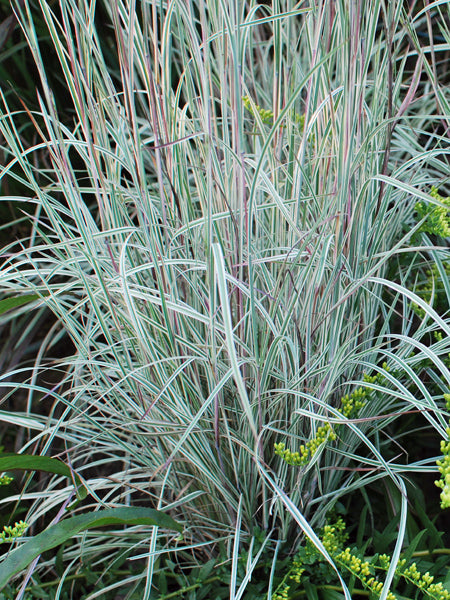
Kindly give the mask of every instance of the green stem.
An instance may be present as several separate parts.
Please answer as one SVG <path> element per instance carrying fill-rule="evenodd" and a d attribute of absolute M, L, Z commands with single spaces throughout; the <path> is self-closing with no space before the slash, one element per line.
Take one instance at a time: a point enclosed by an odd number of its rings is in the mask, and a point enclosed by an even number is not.
<path fill-rule="evenodd" d="M 324 590 L 330 590 L 342 593 L 342 589 L 340 586 L 332 585 L 323 585 L 321 586 L 317 586 L 317 591 Z M 367 590 L 357 589 L 352 589 L 352 597 L 360 596 L 369 597 L 371 592 Z M 306 595 L 306 590 L 300 590 L 293 593 L 290 597 L 291 600 L 295 600 L 302 597 Z"/>
<path fill-rule="evenodd" d="M 190 591 L 194 590 L 203 585 L 211 583 L 220 579 L 220 578 L 216 576 L 211 578 L 210 578 L 195 584 L 182 588 L 178 590 L 165 595 L 159 597 L 158 600 L 168 600 L 172 598 L 180 597 L 180 595 Z"/>
<path fill-rule="evenodd" d="M 435 555 L 445 555 L 449 554 L 450 556 L 450 549 L 446 548 L 440 548 L 442 549 L 438 549 L 430 551 L 427 550 L 414 552 L 412 555 L 412 557 L 430 556 Z"/>

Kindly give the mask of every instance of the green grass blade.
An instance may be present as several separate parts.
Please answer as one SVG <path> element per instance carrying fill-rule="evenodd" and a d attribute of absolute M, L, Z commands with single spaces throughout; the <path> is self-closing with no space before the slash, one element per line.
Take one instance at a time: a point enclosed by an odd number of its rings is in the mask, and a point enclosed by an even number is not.
<path fill-rule="evenodd" d="M 257 431 L 255 421 L 250 404 L 247 392 L 240 369 L 234 338 L 231 312 L 228 300 L 228 294 L 226 280 L 225 264 L 222 252 L 219 244 L 215 243 L 212 246 L 215 268 L 215 275 L 219 293 L 223 318 L 228 354 L 242 406 L 245 412 L 250 427 L 256 439 Z"/>

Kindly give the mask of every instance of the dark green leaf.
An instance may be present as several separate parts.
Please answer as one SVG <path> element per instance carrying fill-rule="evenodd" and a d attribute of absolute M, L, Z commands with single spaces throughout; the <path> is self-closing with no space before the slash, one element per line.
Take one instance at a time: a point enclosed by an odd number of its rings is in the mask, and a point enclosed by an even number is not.
<path fill-rule="evenodd" d="M 87 491 L 84 487 L 78 475 L 67 465 L 61 461 L 50 457 L 30 455 L 10 453 L 2 453 L 0 456 L 0 472 L 16 470 L 41 471 L 65 476 L 72 480 L 76 486 L 78 496 L 81 500 L 86 497 Z"/>
<path fill-rule="evenodd" d="M 305 580 L 303 583 L 304 585 L 304 590 L 306 594 L 307 599 L 310 600 L 318 600 L 318 594 L 316 586 Z"/>
<path fill-rule="evenodd" d="M 111 509 L 105 509 L 80 515 L 65 519 L 49 527 L 44 531 L 36 535 L 8 555 L 0 565 L 0 591 L 7 584 L 11 577 L 23 570 L 37 557 L 42 553 L 62 544 L 77 534 L 87 529 L 111 525 L 138 525 L 157 526 L 182 532 L 182 526 L 165 513 L 152 509 L 141 507 L 122 507 Z"/>
<path fill-rule="evenodd" d="M 18 296 L 7 298 L 0 300 L 0 315 L 12 309 L 34 301 L 42 298 L 36 294 L 31 295 L 26 295 Z"/>

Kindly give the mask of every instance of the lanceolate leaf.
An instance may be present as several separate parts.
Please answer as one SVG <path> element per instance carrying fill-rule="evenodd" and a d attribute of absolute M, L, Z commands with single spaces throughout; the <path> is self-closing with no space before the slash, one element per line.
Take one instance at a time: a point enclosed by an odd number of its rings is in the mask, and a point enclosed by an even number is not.
<path fill-rule="evenodd" d="M 44 531 L 38 534 L 9 554 L 4 561 L 0 563 L 0 591 L 13 576 L 23 570 L 37 557 L 42 553 L 64 543 L 72 537 L 87 529 L 113 525 L 119 526 L 130 525 L 159 526 L 168 529 L 182 531 L 182 526 L 165 513 L 156 510 L 143 507 L 120 507 L 122 508 L 105 509 L 80 515 L 65 519 L 49 527 Z"/>
<path fill-rule="evenodd" d="M 67 465 L 58 459 L 42 456 L 38 456 L 22 454 L 8 453 L 0 454 L 0 472 L 16 470 L 41 471 L 65 476 L 72 480 L 76 486 L 79 499 L 85 498 L 87 494 L 87 490 L 83 485 L 78 475 Z"/>
<path fill-rule="evenodd" d="M 12 309 L 34 301 L 42 298 L 43 297 L 36 294 L 27 294 L 29 295 L 24 295 L 7 298 L 0 300 L 0 315 Z"/>

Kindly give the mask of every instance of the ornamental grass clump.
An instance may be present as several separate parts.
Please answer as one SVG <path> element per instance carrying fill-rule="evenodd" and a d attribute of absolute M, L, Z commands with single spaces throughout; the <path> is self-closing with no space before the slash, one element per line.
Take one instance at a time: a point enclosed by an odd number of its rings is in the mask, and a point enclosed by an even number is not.
<path fill-rule="evenodd" d="M 425 355 L 431 360 L 433 382 L 447 391 L 450 375 L 442 359 L 450 351 L 448 315 L 439 314 L 416 292 L 417 271 L 449 256 L 446 244 L 429 239 L 417 220 L 416 203 L 437 204 L 427 191 L 449 173 L 441 139 L 434 131 L 450 115 L 446 90 L 418 33 L 426 26 L 431 6 L 415 16 L 398 3 L 371 1 L 295 3 L 290 0 L 173 2 L 42 0 L 36 5 L 25 0 L 15 5 L 21 33 L 39 80 L 35 103 L 17 111 L 9 108 L 7 93 L 1 92 L 0 130 L 5 161 L 0 171 L 3 201 L 15 201 L 26 213 L 31 232 L 4 247 L 0 281 L 3 295 L 34 297 L 33 302 L 0 315 L 3 324 L 45 307 L 50 315 L 33 360 L 0 375 L 0 386 L 6 400 L 18 393 L 23 401 L 12 422 L 21 427 L 20 451 L 60 458 L 84 483 L 88 494 L 73 511 L 140 506 L 162 509 L 184 524 L 184 537 L 157 526 L 76 533 L 60 552 L 61 579 L 54 583 L 51 558 L 44 554 L 31 570 L 58 595 L 75 575 L 86 579 L 81 597 L 133 594 L 144 600 L 172 593 L 205 563 L 226 571 L 226 597 L 238 600 L 254 585 L 260 561 L 275 573 L 282 540 L 292 539 L 296 551 L 306 536 L 339 572 L 338 560 L 327 553 L 318 535 L 332 506 L 352 493 L 370 497 L 370 486 L 393 485 L 400 495 L 397 561 L 408 510 L 404 479 L 436 469 L 433 459 L 409 462 L 406 449 L 392 455 L 392 438 L 413 412 L 422 428 L 442 435 L 446 424 L 436 401 L 437 394 L 422 383 L 414 368 Z M 19 499 L 26 504 L 26 522 L 44 524 L 68 502 L 73 489 L 57 474 L 40 484 L 36 476 L 27 479 Z M 278 443 L 278 455 L 299 447 L 302 476 L 273 451 Z M 428 347 L 430 332 L 440 330 L 445 338 Z M 265 572 L 256 592 L 271 594 Z M 126 576 L 113 570 L 123 560 L 131 572 Z M 427 317 L 418 320 L 411 303 L 418 303 Z M 47 68 L 46 53 L 58 59 L 59 67 Z M 447 32 L 446 19 L 432 15 Z M 49 368 L 59 381 L 45 379 Z M 22 133 L 34 130 L 33 143 Z M 424 152 L 424 138 L 433 148 Z M 6 410 L 0 418 L 11 424 Z"/>

